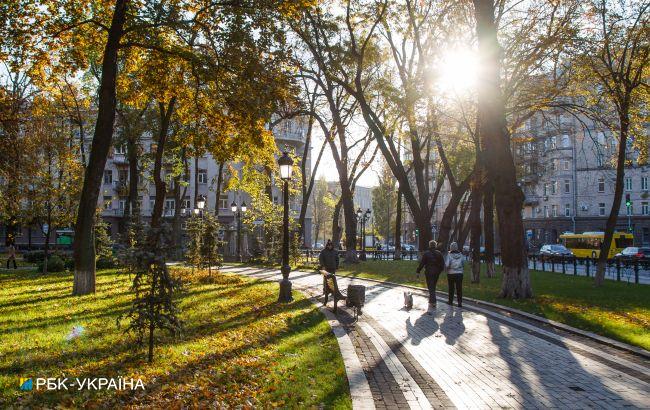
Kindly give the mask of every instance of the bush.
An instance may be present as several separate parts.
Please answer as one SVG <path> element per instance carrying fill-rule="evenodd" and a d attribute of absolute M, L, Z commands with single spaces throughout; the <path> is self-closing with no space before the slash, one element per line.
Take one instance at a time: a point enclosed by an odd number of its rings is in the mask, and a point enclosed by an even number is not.
<path fill-rule="evenodd" d="M 29 251 L 23 253 L 23 257 L 24 261 L 32 263 L 42 263 L 44 259 L 45 253 L 44 255 L 44 251 Z"/>
<path fill-rule="evenodd" d="M 117 266 L 117 260 L 113 257 L 106 257 L 102 256 L 97 259 L 96 264 L 96 269 L 109 269 L 116 268 Z"/>
<path fill-rule="evenodd" d="M 48 257 L 48 261 L 47 272 L 60 272 L 65 271 L 66 267 L 64 261 L 60 256 L 56 255 L 51 255 Z M 43 271 L 43 261 L 40 261 L 38 264 L 39 271 Z"/>
<path fill-rule="evenodd" d="M 64 261 L 65 269 L 71 271 L 75 270 L 74 269 L 74 259 L 72 258 L 65 258 Z"/>

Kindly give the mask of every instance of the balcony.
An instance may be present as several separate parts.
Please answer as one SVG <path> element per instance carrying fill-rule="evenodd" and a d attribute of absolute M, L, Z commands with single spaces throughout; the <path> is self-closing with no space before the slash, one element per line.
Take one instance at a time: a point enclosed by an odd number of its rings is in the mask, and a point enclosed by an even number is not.
<path fill-rule="evenodd" d="M 114 153 L 112 160 L 113 163 L 117 165 L 128 165 L 129 163 L 128 158 L 126 154 L 120 153 Z"/>
<path fill-rule="evenodd" d="M 112 182 L 113 187 L 117 192 L 120 196 L 126 196 L 128 195 L 129 187 L 127 181 L 113 181 L 113 184 Z"/>

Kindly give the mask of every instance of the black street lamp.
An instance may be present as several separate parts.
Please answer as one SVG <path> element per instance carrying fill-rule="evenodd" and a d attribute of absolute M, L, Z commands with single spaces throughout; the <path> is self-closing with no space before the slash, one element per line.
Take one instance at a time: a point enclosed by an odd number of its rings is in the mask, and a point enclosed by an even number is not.
<path fill-rule="evenodd" d="M 289 264 L 289 214 L 289 184 L 293 169 L 293 161 L 286 151 L 278 160 L 278 164 L 280 169 L 280 176 L 284 183 L 283 192 L 283 234 L 282 263 L 281 272 L 283 277 L 280 283 L 280 287 L 279 302 L 288 302 L 292 301 L 292 296 L 291 292 L 292 286 L 289 280 L 290 267 Z"/>
<path fill-rule="evenodd" d="M 357 216 L 361 223 L 361 238 L 362 236 L 361 245 L 361 252 L 359 258 L 360 260 L 364 261 L 366 260 L 365 245 L 365 228 L 366 222 L 370 219 L 371 211 L 369 207 L 364 213 L 360 207 L 357 211 Z"/>
<path fill-rule="evenodd" d="M 246 203 L 242 202 L 238 210 L 237 204 L 233 201 L 231 205 L 231 210 L 237 220 L 237 243 L 236 241 L 237 249 L 237 258 L 238 262 L 242 262 L 241 245 L 241 219 L 242 213 L 245 213 L 247 209 Z"/>

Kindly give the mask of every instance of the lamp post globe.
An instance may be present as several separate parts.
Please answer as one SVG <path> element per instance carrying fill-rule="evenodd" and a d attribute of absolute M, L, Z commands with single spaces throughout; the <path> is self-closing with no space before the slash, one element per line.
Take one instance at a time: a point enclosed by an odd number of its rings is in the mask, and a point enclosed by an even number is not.
<path fill-rule="evenodd" d="M 282 265 L 281 267 L 282 279 L 280 283 L 280 292 L 278 302 L 288 302 L 292 301 L 291 289 L 292 287 L 289 277 L 290 270 L 289 261 L 289 228 L 288 223 L 289 213 L 289 191 L 288 184 L 291 178 L 293 169 L 293 161 L 286 151 L 278 160 L 280 176 L 284 183 L 283 186 L 283 232 L 282 255 Z"/>
<path fill-rule="evenodd" d="M 205 206 L 206 202 L 206 200 L 205 196 L 201 195 L 197 198 L 197 202 L 196 205 L 199 210 L 203 210 Z"/>

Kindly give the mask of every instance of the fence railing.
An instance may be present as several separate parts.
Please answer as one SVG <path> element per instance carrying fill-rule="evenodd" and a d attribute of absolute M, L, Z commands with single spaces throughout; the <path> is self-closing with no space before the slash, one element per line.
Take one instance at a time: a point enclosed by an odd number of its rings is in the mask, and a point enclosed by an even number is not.
<path fill-rule="evenodd" d="M 529 268 L 537 271 L 570 274 L 577 276 L 593 277 L 596 273 L 597 259 L 589 258 L 579 258 L 571 256 L 551 256 L 531 254 L 528 258 L 528 264 Z M 638 284 L 650 284 L 650 261 L 635 259 L 618 258 L 607 261 L 605 275 L 606 279 Z M 367 260 L 394 260 L 395 251 L 389 250 L 366 250 L 365 255 Z M 317 262 L 321 250 L 312 250 L 306 249 L 301 252 L 307 262 Z M 401 251 L 401 260 L 419 260 L 419 251 Z M 500 255 L 495 254 L 495 264 L 500 265 L 501 261 Z M 341 260 L 345 257 L 346 251 L 338 250 Z M 361 258 L 363 252 L 356 249 L 357 257 Z M 481 255 L 481 261 L 485 262 L 485 258 Z"/>

